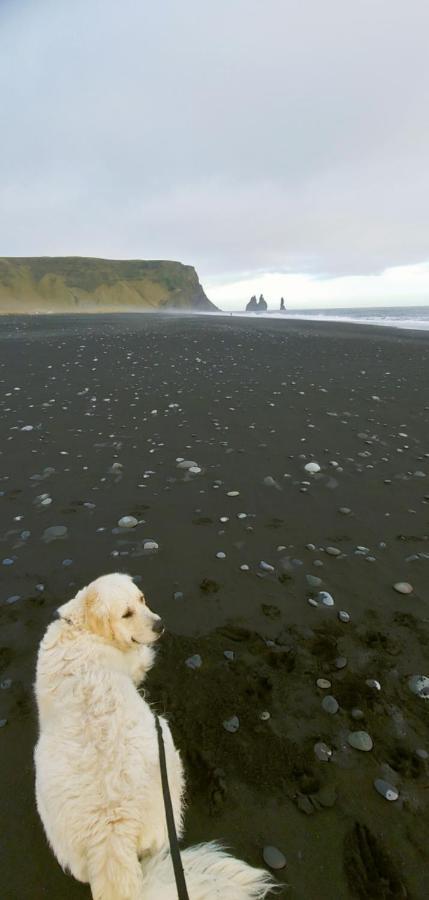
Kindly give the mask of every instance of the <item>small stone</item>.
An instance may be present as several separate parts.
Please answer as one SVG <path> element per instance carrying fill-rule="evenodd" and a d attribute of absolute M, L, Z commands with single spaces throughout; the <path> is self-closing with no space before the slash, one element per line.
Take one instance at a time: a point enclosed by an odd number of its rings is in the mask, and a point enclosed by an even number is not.
<path fill-rule="evenodd" d="M 381 691 L 381 685 L 379 681 L 375 679 L 367 679 L 365 683 L 369 687 L 375 690 L 380 691 Z"/>
<path fill-rule="evenodd" d="M 299 796 L 297 801 L 297 805 L 298 809 L 308 815 L 314 814 L 315 808 L 311 802 L 310 798 L 307 796 Z"/>
<path fill-rule="evenodd" d="M 324 711 L 332 715 L 337 714 L 339 707 L 339 705 L 336 699 L 331 695 L 326 695 L 322 701 L 322 707 Z"/>
<path fill-rule="evenodd" d="M 265 864 L 274 870 L 278 870 L 283 869 L 286 865 L 286 859 L 283 853 L 277 848 L 273 846 L 264 846 L 262 854 Z"/>
<path fill-rule="evenodd" d="M 11 605 L 14 604 L 21 599 L 20 595 L 13 595 L 9 597 L 5 601 L 7 605 Z"/>
<path fill-rule="evenodd" d="M 342 610 L 338 612 L 338 618 L 341 622 L 346 623 L 350 622 L 350 618 L 351 618 L 348 612 Z"/>
<path fill-rule="evenodd" d="M 317 601 L 326 607 L 330 607 L 334 606 L 334 600 L 331 594 L 327 592 L 323 591 L 318 593 L 317 597 Z"/>
<path fill-rule="evenodd" d="M 231 497 L 235 497 L 239 496 L 239 491 L 228 491 L 227 494 L 227 496 Z"/>
<path fill-rule="evenodd" d="M 331 808 L 334 806 L 337 799 L 337 793 L 335 787 L 330 785 L 326 785 L 320 789 L 315 796 L 318 802 L 325 808 Z"/>
<path fill-rule="evenodd" d="M 341 669 L 345 668 L 347 665 L 347 658 L 343 656 L 341 656 L 336 658 L 335 663 L 336 668 L 340 670 Z"/>
<path fill-rule="evenodd" d="M 341 554 L 341 550 L 335 547 L 329 546 L 327 547 L 326 548 L 326 553 L 332 556 L 338 556 Z"/>
<path fill-rule="evenodd" d="M 305 465 L 304 468 L 305 471 L 310 474 L 314 474 L 319 473 L 321 469 L 320 465 L 315 462 L 310 462 Z"/>
<path fill-rule="evenodd" d="M 348 515 L 351 513 L 351 509 L 347 507 L 340 507 L 339 510 L 340 513 L 344 515 Z"/>
<path fill-rule="evenodd" d="M 357 708 L 353 708 L 351 711 L 351 715 L 353 719 L 358 720 L 363 719 L 364 717 L 364 713 L 361 709 Z"/>
<path fill-rule="evenodd" d="M 393 585 L 394 589 L 399 593 L 404 595 L 409 594 L 413 592 L 413 588 L 411 584 L 404 582 L 398 582 Z"/>
<path fill-rule="evenodd" d="M 324 690 L 329 688 L 331 687 L 331 683 L 332 682 L 327 679 L 323 678 L 318 678 L 316 682 L 317 687 Z"/>
<path fill-rule="evenodd" d="M 201 473 L 203 471 L 202 470 L 199 466 L 195 465 L 188 467 L 188 472 L 193 475 L 197 475 Z"/>
<path fill-rule="evenodd" d="M 270 719 L 270 712 L 265 710 L 260 713 L 259 717 L 261 721 L 266 721 Z"/>
<path fill-rule="evenodd" d="M 249 571 L 250 569 L 250 568 L 247 564 L 243 564 L 240 566 L 240 570 L 243 571 Z"/>
<path fill-rule="evenodd" d="M 194 670 L 201 667 L 202 663 L 202 659 L 200 655 L 196 654 L 186 659 L 185 663 L 187 667 Z"/>
<path fill-rule="evenodd" d="M 175 591 L 177 592 L 174 592 L 173 597 L 174 600 L 179 601 L 183 599 L 184 597 L 184 596 L 183 592 L 179 591 Z"/>
<path fill-rule="evenodd" d="M 322 583 L 322 579 L 316 576 L 314 576 L 310 574 L 306 574 L 306 580 L 310 587 L 319 587 Z"/>
<path fill-rule="evenodd" d="M 239 720 L 237 716 L 234 716 L 229 719 L 224 721 L 223 726 L 225 730 L 231 733 L 235 733 L 239 728 Z"/>
<path fill-rule="evenodd" d="M 117 523 L 119 527 L 124 528 L 133 528 L 138 525 L 138 521 L 135 517 L 130 515 L 127 515 L 120 518 Z"/>
<path fill-rule="evenodd" d="M 317 742 L 314 746 L 314 753 L 317 759 L 320 761 L 328 762 L 331 759 L 333 751 L 329 748 L 327 744 L 323 742 Z"/>
<path fill-rule="evenodd" d="M 373 747 L 373 743 L 372 739 L 368 733 L 363 731 L 359 731 L 355 732 L 350 732 L 347 738 L 349 745 L 355 749 L 365 752 L 371 751 Z"/>
<path fill-rule="evenodd" d="M 4 728 L 8 721 L 7 718 L 3 718 L 1 719 L 0 720 L 0 728 Z"/>
<path fill-rule="evenodd" d="M 143 542 L 143 548 L 145 552 L 152 552 L 156 551 L 160 548 L 159 547 L 158 543 L 152 540 L 148 539 Z"/>
<path fill-rule="evenodd" d="M 375 779 L 374 784 L 376 791 L 388 801 L 395 801 L 399 798 L 399 793 L 397 789 L 391 784 L 383 779 Z"/>
<path fill-rule="evenodd" d="M 222 551 L 220 551 L 216 553 L 216 558 L 220 559 L 224 559 L 226 558 L 226 554 Z"/>
<path fill-rule="evenodd" d="M 262 570 L 267 572 L 272 573 L 275 571 L 274 567 L 270 564 L 264 561 L 259 562 L 259 566 Z"/>
<path fill-rule="evenodd" d="M 46 529 L 43 533 L 42 538 L 45 543 L 50 543 L 56 540 L 61 540 L 66 538 L 68 532 L 66 526 L 58 525 L 60 526 L 52 526 Z"/>
<path fill-rule="evenodd" d="M 190 460 L 180 460 L 177 465 L 177 468 L 185 470 L 188 470 L 192 468 L 198 468 L 198 466 L 197 462 Z"/>
<path fill-rule="evenodd" d="M 229 650 L 225 650 L 224 653 L 224 657 L 229 661 L 234 661 L 235 657 L 234 651 Z"/>
<path fill-rule="evenodd" d="M 415 752 L 417 757 L 422 761 L 426 761 L 429 757 L 429 753 L 423 748 L 417 748 Z"/>
<path fill-rule="evenodd" d="M 429 677 L 424 675 L 416 675 L 411 677 L 408 681 L 408 685 L 411 692 L 422 699 L 429 700 Z"/>
<path fill-rule="evenodd" d="M 14 564 L 14 560 L 10 558 L 5 558 L 2 560 L 2 564 L 5 566 L 10 566 Z"/>
<path fill-rule="evenodd" d="M 263 480 L 263 484 L 268 487 L 279 487 L 278 483 L 275 480 L 272 476 L 266 476 Z"/>

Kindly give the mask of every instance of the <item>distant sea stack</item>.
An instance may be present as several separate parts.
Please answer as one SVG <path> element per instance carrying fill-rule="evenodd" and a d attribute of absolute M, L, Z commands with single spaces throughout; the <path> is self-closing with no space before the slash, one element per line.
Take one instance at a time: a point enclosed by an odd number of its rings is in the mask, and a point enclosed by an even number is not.
<path fill-rule="evenodd" d="M 262 294 L 261 294 L 258 301 L 256 295 L 252 296 L 250 300 L 246 306 L 246 311 L 251 312 L 263 312 L 267 310 L 268 306 Z"/>
<path fill-rule="evenodd" d="M 9 257 L 0 259 L 0 313 L 18 314 L 49 313 L 144 311 L 157 310 L 216 311 L 217 307 L 207 298 L 194 267 L 173 261 L 114 260 L 78 257 Z"/>

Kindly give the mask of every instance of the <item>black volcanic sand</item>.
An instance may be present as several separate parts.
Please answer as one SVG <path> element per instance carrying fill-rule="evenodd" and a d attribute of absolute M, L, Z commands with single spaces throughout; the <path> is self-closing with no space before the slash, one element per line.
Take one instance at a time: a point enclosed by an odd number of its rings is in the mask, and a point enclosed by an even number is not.
<path fill-rule="evenodd" d="M 89 889 L 64 875 L 48 849 L 34 806 L 32 752 L 37 730 L 32 685 L 38 643 L 57 606 L 92 578 L 117 569 L 139 576 L 150 603 L 164 618 L 168 628 L 146 691 L 158 710 L 166 710 L 189 777 L 186 842 L 221 838 L 248 862 L 260 864 L 262 846 L 272 843 L 285 853 L 288 865 L 279 875 L 294 900 L 341 900 L 345 898 L 424 898 L 428 896 L 429 765 L 415 750 L 428 750 L 428 702 L 410 693 L 408 677 L 429 672 L 429 395 L 429 337 L 425 334 L 352 325 L 222 317 L 131 316 L 4 318 L 0 320 L 1 526 L 1 569 L 1 720 L 2 828 L 1 895 L 8 900 L 89 898 Z M 314 608 L 307 602 L 319 589 L 309 587 L 306 575 L 318 576 L 335 601 L 334 608 Z M 375 746 L 367 754 L 347 746 L 348 731 L 369 731 Z M 399 800 L 389 803 L 374 790 L 373 781 L 380 776 L 398 787 Z M 318 762 L 312 747 L 322 740 L 334 751 L 330 762 Z M 47 543 L 41 537 L 50 526 L 66 526 L 67 537 Z M 331 716 L 320 707 L 325 692 L 338 699 L 339 711 Z M 177 458 L 192 460 L 203 470 L 194 476 L 177 467 Z M 141 523 L 133 530 L 116 529 L 122 515 L 134 515 Z M 408 597 L 392 590 L 396 581 L 410 582 L 415 590 Z M 321 465 L 321 475 L 307 477 L 303 466 L 313 459 Z M 239 731 L 228 734 L 222 724 L 233 716 L 239 717 Z M 198 653 L 202 666 L 192 671 L 184 661 Z M 320 676 L 333 682 L 328 692 L 315 687 Z M 144 551 L 145 538 L 160 544 L 156 552 Z M 351 613 L 348 625 L 338 621 L 339 609 Z M 262 572 L 260 560 L 274 566 L 274 572 Z M 345 669 L 335 667 L 339 655 L 347 658 Z M 366 685 L 367 679 L 378 679 L 382 690 Z M 363 712 L 360 721 L 350 715 L 356 706 Z M 327 546 L 341 550 L 340 556 L 328 555 Z"/>

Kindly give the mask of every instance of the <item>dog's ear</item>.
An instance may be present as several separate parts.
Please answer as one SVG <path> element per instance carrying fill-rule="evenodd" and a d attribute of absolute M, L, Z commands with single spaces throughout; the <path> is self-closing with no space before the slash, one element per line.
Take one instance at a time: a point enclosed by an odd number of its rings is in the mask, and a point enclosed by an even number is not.
<path fill-rule="evenodd" d="M 86 615 L 84 599 L 85 589 L 78 592 L 76 596 L 58 608 L 57 613 L 58 617 L 66 620 L 75 625 L 83 625 L 85 621 Z"/>
<path fill-rule="evenodd" d="M 110 640 L 114 640 L 114 633 L 110 611 L 106 603 L 102 601 L 95 585 L 90 585 L 85 591 L 84 599 L 85 609 L 85 623 L 87 628 L 94 633 Z"/>

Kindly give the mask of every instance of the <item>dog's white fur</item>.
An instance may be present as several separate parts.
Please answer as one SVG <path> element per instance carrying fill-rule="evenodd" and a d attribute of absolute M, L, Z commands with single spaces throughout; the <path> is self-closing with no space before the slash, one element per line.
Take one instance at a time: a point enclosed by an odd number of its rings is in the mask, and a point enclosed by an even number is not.
<path fill-rule="evenodd" d="M 81 882 L 90 883 L 93 900 L 174 900 L 177 896 L 167 834 L 154 714 L 136 688 L 155 661 L 151 645 L 159 636 L 159 617 L 146 606 L 145 598 L 129 576 L 114 573 L 97 579 L 58 610 L 59 618 L 48 627 L 39 649 L 35 690 L 39 714 L 40 735 L 35 751 L 37 807 L 50 844 L 61 866 Z M 232 858 L 213 843 L 187 849 L 181 854 L 191 900 L 247 900 L 265 897 L 273 884 L 267 873 Z M 170 791 L 178 836 L 182 833 L 184 781 L 183 766 L 166 720 L 160 717 L 165 746 Z"/>

